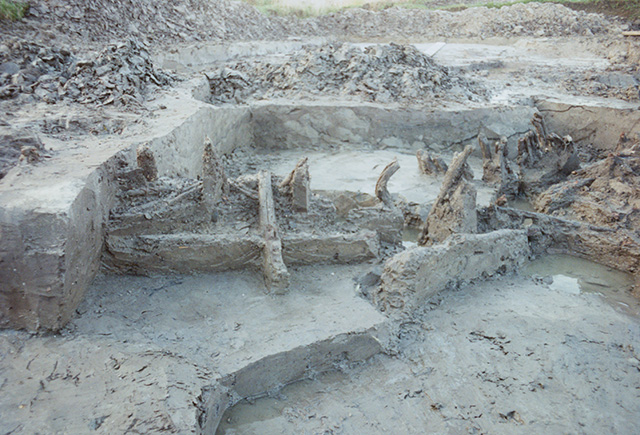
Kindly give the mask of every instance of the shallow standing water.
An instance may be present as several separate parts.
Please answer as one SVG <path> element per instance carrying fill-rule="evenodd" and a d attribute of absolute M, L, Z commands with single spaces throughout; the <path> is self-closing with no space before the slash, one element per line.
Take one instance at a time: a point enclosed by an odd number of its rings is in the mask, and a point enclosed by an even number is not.
<path fill-rule="evenodd" d="M 423 230 L 417 228 L 405 227 L 403 231 L 402 242 L 403 246 L 408 249 L 408 248 L 416 246 Z"/>
<path fill-rule="evenodd" d="M 386 165 L 397 159 L 400 165 L 398 172 L 392 176 L 387 186 L 391 194 L 401 194 L 409 201 L 421 204 L 427 204 L 434 201 L 439 193 L 443 176 L 427 176 L 420 172 L 415 154 L 389 150 L 343 150 L 336 152 L 313 152 L 297 150 L 284 150 L 278 152 L 277 159 L 267 165 L 276 175 L 285 176 L 294 168 L 297 161 L 304 156 L 309 158 L 310 183 L 313 190 L 362 192 L 373 195 L 377 179 Z M 482 172 L 482 163 L 480 159 L 473 157 L 468 160 L 474 173 L 474 185 L 477 190 L 477 202 L 479 206 L 489 205 L 495 189 L 481 182 Z M 446 162 L 450 163 L 452 155 L 442 156 Z"/>
<path fill-rule="evenodd" d="M 510 201 L 509 200 L 508 206 L 512 208 L 530 212 L 536 212 L 536 210 L 532 203 L 527 199 L 525 198 L 516 198 Z"/>
<path fill-rule="evenodd" d="M 233 435 L 239 433 L 243 434 L 258 430 L 263 422 L 299 412 L 296 408 L 301 407 L 311 412 L 310 419 L 317 419 L 319 424 L 322 424 L 323 415 L 313 415 L 311 402 L 322 397 L 328 391 L 348 382 L 348 376 L 341 371 L 333 371 L 319 374 L 312 380 L 302 380 L 286 386 L 276 394 L 272 396 L 267 396 L 254 400 L 243 400 L 237 404 L 225 414 L 217 430 L 215 435 Z"/>
<path fill-rule="evenodd" d="M 550 276 L 553 280 L 549 287 L 574 294 L 593 293 L 600 295 L 618 310 L 636 316 L 640 315 L 640 300 L 634 297 L 630 293 L 635 283 L 633 276 L 582 258 L 561 254 L 555 254 L 541 257 L 529 263 L 523 268 L 522 273 L 529 276 Z"/>

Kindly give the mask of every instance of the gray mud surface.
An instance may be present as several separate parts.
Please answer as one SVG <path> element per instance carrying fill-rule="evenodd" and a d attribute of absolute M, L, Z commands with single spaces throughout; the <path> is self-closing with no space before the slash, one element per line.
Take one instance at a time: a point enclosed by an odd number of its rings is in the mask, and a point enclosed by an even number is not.
<path fill-rule="evenodd" d="M 640 324 L 637 318 L 616 311 L 596 294 L 573 294 L 570 288 L 537 283 L 525 278 L 509 278 L 470 286 L 442 295 L 423 310 L 400 323 L 393 339 L 393 356 L 384 355 L 376 357 L 366 364 L 336 373 L 321 374 L 314 379 L 289 386 L 273 396 L 238 405 L 226 414 L 217 434 L 286 433 L 599 433 L 634 433 L 640 411 L 637 386 L 640 381 Z"/>
<path fill-rule="evenodd" d="M 3 331 L 0 338 L 0 430 L 9 433 L 119 433 L 129 431 L 144 433 L 188 433 L 196 430 L 196 414 L 194 405 L 204 388 L 221 375 L 233 372 L 262 357 L 298 346 L 304 346 L 337 333 L 368 328 L 385 319 L 363 300 L 354 296 L 353 279 L 363 268 L 326 267 L 302 268 L 293 274 L 291 293 L 277 298 L 265 294 L 262 276 L 249 271 L 213 275 L 146 277 L 116 276 L 101 276 L 96 279 L 84 302 L 77 310 L 77 317 L 59 334 L 36 336 L 21 332 Z"/>

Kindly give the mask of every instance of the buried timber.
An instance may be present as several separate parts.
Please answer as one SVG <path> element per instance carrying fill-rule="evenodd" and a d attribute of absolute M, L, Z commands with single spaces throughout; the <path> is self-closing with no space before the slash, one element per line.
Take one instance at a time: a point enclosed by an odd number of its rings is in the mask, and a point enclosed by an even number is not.
<path fill-rule="evenodd" d="M 452 156 L 420 148 L 410 169 L 423 180 L 426 192 L 432 177 L 441 187 L 426 210 L 397 193 L 391 195 L 386 188 L 393 176 L 402 174 L 399 161 L 409 161 L 405 150 L 386 166 L 380 163 L 369 165 L 381 171 L 374 190 L 379 208 L 400 211 L 404 219 L 404 234 L 419 244 L 404 250 L 396 246 L 380 255 L 381 264 L 355 279 L 358 293 L 396 320 L 375 334 L 385 351 L 362 364 L 340 364 L 337 370 L 310 373 L 305 381 L 246 397 L 223 415 L 218 407 L 214 418 L 222 420 L 216 433 L 340 432 L 345 433 L 396 431 L 407 433 L 422 431 L 558 431 L 580 426 L 632 430 L 637 409 L 596 401 L 610 394 L 629 405 L 640 362 L 636 350 L 638 301 L 633 295 L 637 279 L 637 226 L 627 221 L 633 215 L 638 145 L 623 136 L 613 152 L 599 153 L 580 150 L 569 136 L 561 137 L 547 131 L 542 117 L 535 115 L 529 132 L 521 136 L 510 150 L 505 138 L 491 142 L 479 135 L 476 157 L 471 146 Z M 344 193 L 334 199 L 335 211 L 347 219 L 353 211 L 367 208 L 376 199 L 361 193 L 346 201 Z M 582 400 L 579 406 L 557 403 L 558 391 L 565 389 Z M 494 193 L 489 206 L 478 206 L 476 192 L 489 189 Z M 362 162 L 371 156 L 350 151 L 341 156 Z M 507 206 L 519 200 L 533 205 L 531 212 Z M 625 345 L 613 344 L 606 339 L 613 331 Z M 605 422 L 593 413 L 593 406 L 611 417 Z M 614 201 L 611 188 L 627 194 Z M 604 366 L 616 374 L 603 376 L 599 372 Z M 549 204 L 566 203 L 561 213 Z M 563 415 L 548 415 L 550 405 Z M 617 158 L 622 167 L 611 170 Z M 611 306 L 601 306 L 600 296 Z M 340 160 L 339 152 L 329 157 Z M 521 269 L 524 275 L 510 274 Z"/>
<path fill-rule="evenodd" d="M 86 179 L 69 178 L 66 198 L 47 198 L 47 210 L 32 210 L 23 198 L 6 194 L 12 210 L 7 240 L 22 240 L 15 227 L 35 235 L 2 260 L 27 278 L 10 281 L 2 318 L 3 326 L 61 333 L 34 336 L 18 331 L 3 332 L 2 387 L 12 391 L 0 399 L 0 410 L 11 409 L 5 424 L 15 429 L 28 417 L 34 431 L 104 431 L 232 433 L 532 432 L 633 431 L 639 410 L 636 387 L 640 381 L 640 331 L 635 300 L 640 253 L 640 148 L 635 111 L 623 104 L 566 107 L 552 99 L 494 99 L 495 81 L 482 82 L 477 68 L 499 76 L 504 65 L 443 66 L 414 46 L 375 44 L 364 46 L 327 43 L 259 60 L 212 61 L 207 71 L 158 101 L 158 120 L 141 135 L 104 141 L 104 156 L 89 160 Z M 17 167 L 7 171 L 6 184 L 35 174 L 31 185 L 47 193 L 45 180 L 35 178 L 47 158 L 36 148 L 22 150 Z M 51 232 L 47 219 L 56 219 L 57 231 Z M 72 404 L 79 409 L 72 417 L 66 413 Z M 599 112 L 600 124 L 588 118 Z M 77 396 L 96 398 L 77 403 Z"/>
<path fill-rule="evenodd" d="M 458 153 L 434 146 L 369 149 L 352 145 L 334 149 L 296 147 L 236 149 L 222 157 L 205 141 L 201 173 L 196 179 L 158 177 L 146 149 L 139 150 L 134 166 L 123 165 L 119 177 L 123 186 L 108 229 L 104 262 L 112 272 L 141 274 L 239 271 L 265 293 L 296 310 L 329 296 L 322 314 L 311 313 L 284 349 L 223 373 L 200 396 L 198 424 L 205 433 L 228 433 L 252 433 L 265 426 L 271 432 L 335 430 L 357 433 L 372 427 L 386 431 L 400 423 L 409 432 L 426 426 L 449 430 L 500 428 L 505 424 L 545 430 L 573 427 L 584 422 L 601 427 L 630 428 L 633 412 L 611 405 L 605 411 L 616 416 L 606 425 L 591 418 L 588 394 L 594 382 L 606 384 L 606 394 L 617 394 L 623 401 L 631 399 L 639 361 L 633 343 L 637 343 L 637 304 L 633 298 L 639 255 L 635 225 L 638 143 L 623 136 L 612 151 L 583 150 L 567 135 L 561 137 L 549 131 L 540 113 L 533 114 L 528 132 L 518 137 L 491 140 L 482 134 Z M 576 291 L 574 283 L 548 265 L 547 254 L 569 254 L 602 264 L 568 263 L 578 278 L 583 269 L 603 270 L 582 280 L 592 287 L 600 286 L 599 294 Z M 587 403 L 559 422 L 547 416 L 545 409 L 557 399 L 556 390 L 566 384 Z M 463 402 L 449 398 L 443 385 L 460 389 L 451 377 L 465 379 L 481 393 Z M 343 330 L 309 344 L 297 343 L 319 324 Z M 612 327 L 627 344 L 620 347 L 605 342 L 604 326 Z M 569 361 L 558 367 L 554 361 L 569 353 L 588 368 L 575 371 Z M 393 387 L 390 415 L 378 414 L 389 385 Z M 604 366 L 618 373 L 612 381 L 593 379 Z M 340 325 L 326 319 L 352 314 L 355 324 Z M 460 359 L 468 365 L 447 369 L 437 360 Z M 329 291 L 311 283 L 329 272 Z M 590 327 L 578 333 L 574 322 L 586 315 Z M 339 404 L 345 394 L 354 406 L 347 414 Z M 584 343 L 593 341 L 604 347 L 595 355 Z M 508 206 L 525 200 L 533 211 Z M 246 320 L 234 322 L 236 332 L 243 330 Z M 470 346 L 461 349 L 461 333 Z M 441 310 L 453 317 L 444 322 Z M 426 351 L 432 340 L 438 349 Z M 416 415 L 416 406 L 429 410 Z M 481 316 L 471 314 L 476 304 Z"/>

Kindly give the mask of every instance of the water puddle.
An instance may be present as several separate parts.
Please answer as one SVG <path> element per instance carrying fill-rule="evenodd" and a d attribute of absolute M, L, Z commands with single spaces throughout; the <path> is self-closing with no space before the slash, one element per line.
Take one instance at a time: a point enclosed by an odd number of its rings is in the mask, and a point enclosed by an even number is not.
<path fill-rule="evenodd" d="M 640 315 L 640 301 L 629 293 L 635 285 L 634 277 L 630 274 L 618 271 L 591 261 L 568 255 L 557 254 L 542 257 L 529 263 L 522 269 L 522 273 L 528 276 L 550 276 L 553 280 L 549 287 L 557 290 L 567 292 L 572 294 L 591 293 L 599 294 L 619 311 L 636 316 Z"/>
<path fill-rule="evenodd" d="M 528 199 L 524 198 L 515 198 L 507 203 L 508 207 L 521 210 L 530 212 L 534 212 L 536 211 L 533 205 Z"/>
<path fill-rule="evenodd" d="M 388 189 L 392 194 L 399 193 L 412 202 L 426 204 L 435 200 L 440 190 L 443 176 L 427 176 L 420 172 L 415 154 L 388 150 L 347 150 L 336 152 L 312 152 L 297 150 L 284 150 L 278 152 L 277 161 L 271 162 L 269 169 L 278 175 L 285 176 L 290 172 L 299 158 L 306 155 L 309 159 L 309 166 L 312 190 L 332 190 L 361 192 L 373 195 L 377 179 L 386 165 L 397 157 L 401 169 L 389 180 Z M 472 157 L 468 160 L 475 174 L 474 184 L 477 190 L 477 202 L 479 206 L 489 205 L 494 191 L 493 187 L 484 185 L 480 180 L 482 173 L 482 160 Z M 444 156 L 445 161 L 449 162 L 452 156 Z"/>
<path fill-rule="evenodd" d="M 308 412 L 308 418 L 319 420 L 321 416 L 317 415 L 313 412 L 315 402 L 321 399 L 324 395 L 328 394 L 337 386 L 343 384 L 347 381 L 347 376 L 341 371 L 332 371 L 319 374 L 313 379 L 298 381 L 284 387 L 273 397 L 267 396 L 251 401 L 244 399 L 225 412 L 217 429 L 216 435 L 233 435 L 263 433 L 281 433 L 288 428 L 292 427 L 286 423 L 293 417 L 299 417 L 301 412 Z"/>
<path fill-rule="evenodd" d="M 417 243 L 421 235 L 421 230 L 417 228 L 407 227 L 405 226 L 404 231 L 403 229 L 402 243 L 405 248 L 411 248 L 417 246 Z"/>
<path fill-rule="evenodd" d="M 243 400 L 234 406 L 225 413 L 216 432 L 217 435 L 249 433 L 243 430 L 252 427 L 257 423 L 274 419 L 280 417 L 287 405 L 287 401 L 279 398 L 265 397 L 253 401 Z"/>

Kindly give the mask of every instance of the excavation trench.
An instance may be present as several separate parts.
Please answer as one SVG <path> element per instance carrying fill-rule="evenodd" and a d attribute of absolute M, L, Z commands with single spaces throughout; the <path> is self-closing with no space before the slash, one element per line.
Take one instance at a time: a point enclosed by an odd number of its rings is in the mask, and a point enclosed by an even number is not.
<path fill-rule="evenodd" d="M 437 397 L 445 397 L 438 382 L 446 383 L 451 388 L 456 388 L 455 384 L 436 372 L 442 369 L 430 359 L 435 351 L 426 351 L 428 357 L 415 356 L 416 348 L 425 353 L 417 344 L 426 339 L 436 340 L 437 334 L 429 333 L 428 318 L 419 313 L 408 322 L 419 327 L 419 333 L 410 329 L 401 333 L 398 346 L 404 356 L 432 365 L 421 374 L 422 382 L 407 381 L 419 367 L 420 363 L 408 367 L 396 360 L 383 356 L 374 357 L 364 364 L 322 373 L 315 373 L 307 379 L 268 392 L 262 396 L 243 399 L 222 414 L 216 434 L 232 433 L 237 434 L 252 433 L 258 430 L 273 432 L 288 430 L 294 427 L 298 430 L 318 430 L 327 426 L 329 421 L 344 430 L 355 432 L 368 427 L 384 428 L 399 427 L 411 431 L 427 425 L 431 428 L 439 427 L 440 407 Z M 567 255 L 554 254 L 542 256 L 525 264 L 521 270 L 523 278 L 497 281 L 498 286 L 522 286 L 522 281 L 532 279 L 535 284 L 527 286 L 527 290 L 536 292 L 544 285 L 559 296 L 555 301 L 562 309 L 563 304 L 571 304 L 571 295 L 586 294 L 586 298 L 600 297 L 618 313 L 636 318 L 640 313 L 640 302 L 628 293 L 635 284 L 633 276 L 590 261 Z M 506 356 L 515 350 L 509 347 L 510 341 L 503 335 L 473 331 L 469 334 L 473 342 L 477 338 L 493 341 L 495 348 Z M 538 411 L 519 402 L 509 404 L 493 395 L 503 409 L 517 409 L 530 416 Z M 557 309 L 526 301 L 529 315 L 541 315 L 543 310 Z M 517 305 L 523 295 L 503 293 L 500 297 L 508 299 L 501 307 Z M 476 416 L 491 408 L 480 402 L 473 402 Z M 462 299 L 453 302 L 466 305 L 466 299 L 475 299 L 463 288 Z M 498 422 L 483 421 L 479 427 L 500 427 Z M 591 356 L 580 352 L 584 365 L 592 364 Z M 480 351 L 472 357 L 484 361 L 485 355 Z M 486 295 L 486 287 L 472 290 Z M 492 321 L 486 321 L 485 328 L 495 327 Z M 559 350 L 553 345 L 546 351 L 554 353 Z M 572 337 L 570 327 L 562 331 Z M 446 308 L 452 309 L 452 304 L 445 301 Z M 573 382 L 580 379 L 580 375 L 574 375 Z M 510 387 L 507 381 L 501 388 Z M 605 318 L 596 320 L 607 322 Z M 497 382 L 490 378 L 489 383 Z M 425 412 L 425 406 L 431 410 Z"/>
<path fill-rule="evenodd" d="M 495 364 L 487 353 L 526 355 L 543 352 L 537 345 L 548 339 L 556 343 L 551 359 L 565 354 L 568 346 L 595 364 L 600 362 L 582 347 L 586 339 L 562 321 L 564 306 L 594 318 L 594 331 L 611 315 L 618 330 L 631 321 L 618 312 L 604 313 L 590 292 L 601 293 L 615 307 L 636 317 L 639 309 L 629 295 L 639 268 L 640 249 L 633 225 L 637 216 L 633 194 L 628 203 L 591 209 L 601 198 L 584 197 L 585 192 L 608 195 L 608 188 L 629 192 L 629 186 L 589 184 L 591 190 L 573 190 L 603 164 L 635 168 L 635 153 L 616 148 L 622 131 L 633 141 L 638 133 L 637 114 L 625 108 L 570 106 L 548 98 L 522 105 L 456 105 L 444 108 L 402 107 L 373 103 L 257 102 L 247 105 L 211 105 L 210 85 L 205 79 L 192 81 L 169 107 L 173 112 L 155 126 L 162 134 L 110 147 L 81 184 L 69 174 L 67 184 L 84 186 L 79 194 L 50 207 L 65 210 L 68 240 L 52 240 L 44 236 L 43 214 L 13 196 L 18 229 L 26 221 L 39 235 L 25 252 L 42 251 L 58 259 L 57 246 L 72 267 L 52 266 L 44 260 L 36 273 L 14 258 L 38 292 L 25 295 L 17 284 L 1 318 L 6 326 L 58 330 L 72 318 L 69 328 L 90 339 L 69 346 L 95 346 L 95 355 L 78 356 L 83 371 L 107 361 L 141 383 L 153 405 L 164 402 L 171 385 L 187 385 L 172 397 L 171 418 L 178 430 L 196 430 L 202 433 L 254 433 L 264 424 L 272 434 L 286 430 L 286 419 L 297 421 L 300 432 L 324 429 L 324 420 L 298 404 L 334 412 L 341 396 L 352 397 L 358 408 L 351 431 L 361 434 L 374 419 L 379 429 L 406 417 L 405 430 L 418 431 L 438 418 L 441 431 L 468 429 L 466 418 L 446 426 L 462 403 L 444 403 L 446 389 L 461 389 L 452 379 L 471 379 L 475 386 L 497 385 L 502 393 L 486 393 L 483 414 L 503 417 L 481 420 L 483 429 L 521 421 L 502 394 L 515 386 L 473 362 L 473 351 Z M 510 347 L 504 331 L 518 324 L 515 341 L 536 335 L 530 350 Z M 597 150 L 582 160 L 583 170 L 570 165 L 569 151 L 588 144 Z M 531 390 L 542 389 L 544 367 L 525 365 Z M 636 357 L 631 349 L 608 347 L 613 366 Z M 409 409 L 395 402 L 384 412 L 388 385 L 401 400 L 418 399 Z M 529 311 L 558 328 L 547 337 L 537 335 L 542 328 L 529 318 Z M 149 365 L 163 372 L 164 384 L 139 378 Z M 453 373 L 450 363 L 460 356 L 475 372 Z M 38 359 L 38 343 L 31 343 L 23 356 Z M 44 290 L 52 280 L 62 277 L 66 288 Z M 536 122 L 544 118 L 548 135 L 536 136 Z M 91 415 L 108 412 L 97 403 L 84 410 Z M 467 329 L 462 344 L 455 336 L 458 327 Z M 579 256 L 580 260 L 546 256 L 550 253 Z M 548 163 L 558 170 L 550 175 L 540 169 Z M 633 343 L 636 337 L 616 330 L 620 337 Z M 483 322 L 472 322 L 477 306 Z M 356 398 L 365 393 L 374 397 L 367 402 Z M 129 382 L 115 373 L 113 383 Z M 501 359 L 501 371 L 514 368 Z M 525 393 L 519 406 L 533 400 Z M 161 358 L 175 358 L 173 368 Z M 529 409 L 534 420 L 542 411 Z"/>
<path fill-rule="evenodd" d="M 213 116 L 222 120 L 199 128 L 199 134 L 212 138 L 216 164 L 224 169 L 220 174 L 206 175 L 198 145 L 181 144 L 182 153 L 175 157 L 173 141 L 147 144 L 134 155 L 123 155 L 116 181 L 125 188 L 120 191 L 107 228 L 105 264 L 109 270 L 130 273 L 175 272 L 218 272 L 249 267 L 260 269 L 260 247 L 274 235 L 264 235 L 268 228 L 276 228 L 275 237 L 280 240 L 283 259 L 293 264 L 360 262 L 377 258 L 383 244 L 395 245 L 401 242 L 404 218 L 400 208 L 382 206 L 375 196 L 376 181 L 385 166 L 395 158 L 400 167 L 388 183 L 389 191 L 416 215 L 415 228 L 439 192 L 442 174 L 421 174 L 415 152 L 429 149 L 449 160 L 453 151 L 476 141 L 479 131 L 490 131 L 494 137 L 506 137 L 513 147 L 519 131 L 524 131 L 535 109 L 530 107 L 504 107 L 423 112 L 417 109 L 394 109 L 372 106 L 332 106 L 312 104 L 307 106 L 267 105 L 243 109 L 214 109 Z M 291 203 L 289 187 L 279 186 L 302 158 L 307 160 L 308 186 L 303 186 L 303 205 Z M 475 174 L 479 205 L 489 206 L 496 189 L 482 183 L 482 159 L 474 155 L 468 162 Z M 213 195 L 219 207 L 196 201 L 206 179 L 218 186 Z M 153 177 L 146 176 L 140 152 L 150 154 Z M 231 132 L 225 128 L 229 123 L 236 125 Z M 261 185 L 266 180 L 271 186 Z"/>
<path fill-rule="evenodd" d="M 424 174 L 414 153 L 424 150 L 449 162 L 454 152 L 479 138 L 464 131 L 457 138 L 449 126 L 442 131 L 428 119 L 419 119 L 414 112 L 383 110 L 385 122 L 370 116 L 371 108 L 335 108 L 313 105 L 308 107 L 272 106 L 254 108 L 252 114 L 254 142 L 250 147 L 233 149 L 225 163 L 229 176 L 243 177 L 265 171 L 273 176 L 275 187 L 303 160 L 308 167 L 310 196 L 308 208 L 296 217 L 296 211 L 275 205 L 284 263 L 292 268 L 291 275 L 307 273 L 295 265 L 366 263 L 363 270 L 380 261 L 386 262 L 381 284 L 359 283 L 361 295 L 369 299 L 392 318 L 399 312 L 412 313 L 444 290 L 514 271 L 521 271 L 520 284 L 533 278 L 534 285 L 548 285 L 552 291 L 570 294 L 595 291 L 619 311 L 637 317 L 639 304 L 630 294 L 636 283 L 632 273 L 637 270 L 634 256 L 638 245 L 629 246 L 627 252 L 617 252 L 617 241 L 611 241 L 609 249 L 594 246 L 604 241 L 596 232 L 609 231 L 605 228 L 596 229 L 593 237 L 581 230 L 585 224 L 536 213 L 533 203 L 520 192 L 509 199 L 507 207 L 495 207 L 501 193 L 499 186 L 484 181 L 483 157 L 478 151 L 467 160 L 473 175 L 469 181 L 477 190 L 478 234 L 455 237 L 444 244 L 425 249 L 415 247 L 430 208 L 439 195 L 444 174 Z M 363 334 L 364 352 L 357 352 L 358 346 L 313 345 L 304 351 L 304 366 L 296 369 L 295 355 L 269 357 L 225 377 L 204 390 L 199 427 L 205 433 L 232 433 L 234 429 L 249 433 L 265 421 L 274 419 L 274 409 L 290 409 L 298 401 L 312 400 L 315 384 L 332 375 L 322 374 L 369 358 L 381 350 L 377 342 L 388 340 L 387 326 L 372 334 L 373 342 Z M 506 137 L 505 146 L 516 151 L 522 131 L 526 131 L 532 108 L 496 108 L 501 118 L 518 120 L 516 124 L 493 124 L 491 131 L 498 137 Z M 397 207 L 403 210 L 402 218 L 395 216 L 374 198 L 376 181 L 386 164 L 394 160 L 401 166 L 387 185 Z M 339 142 L 333 138 L 325 142 L 335 125 L 326 119 L 335 111 L 342 113 L 334 119 L 346 117 L 359 131 L 356 137 L 352 131 Z M 367 112 L 366 119 L 380 131 L 392 131 L 383 140 L 373 139 L 362 126 L 357 126 L 361 111 Z M 471 110 L 446 114 L 461 118 L 460 123 L 477 119 L 478 112 Z M 281 389 L 286 384 L 313 377 L 308 395 L 303 384 Z M 531 226 L 556 235 L 538 238 Z M 373 376 L 365 364 L 354 376 Z M 546 252 L 561 252 L 582 257 L 560 256 L 547 256 Z M 343 233 L 323 240 L 321 228 L 326 232 Z M 626 272 L 619 272 L 585 259 L 602 262 Z M 288 201 L 273 187 L 276 202 Z M 372 236 L 363 252 L 358 243 Z M 481 118 L 492 118 L 487 109 L 481 109 Z M 285 361 L 295 367 L 276 370 Z M 178 271 L 193 270 L 191 265 L 181 265 Z M 433 140 L 447 136 L 449 141 L 437 143 Z M 375 210 L 377 219 L 371 220 L 370 210 Z M 261 110 L 277 115 L 269 119 Z M 427 129 L 431 137 L 416 133 Z M 309 251 L 308 246 L 314 243 L 322 244 Z M 415 271 L 404 264 L 417 263 Z M 171 268 L 165 257 L 162 268 Z M 405 130 L 395 130 L 398 124 L 405 126 Z M 281 126 L 280 117 L 290 120 Z M 435 112 L 436 119 L 446 115 Z M 488 130 L 479 127 L 480 135 Z"/>
<path fill-rule="evenodd" d="M 120 255 L 107 240 L 107 262 L 116 272 L 216 272 L 252 268 L 267 292 L 276 293 L 287 308 L 292 298 L 305 305 L 305 284 L 324 272 L 332 275 L 312 292 L 317 304 L 328 294 L 342 299 L 327 310 L 317 309 L 294 328 L 313 331 L 247 357 L 245 362 L 229 365 L 201 391 L 196 428 L 203 433 L 314 432 L 333 430 L 361 433 L 371 430 L 416 433 L 428 427 L 436 431 L 499 431 L 502 424 L 533 424 L 537 430 L 566 430 L 545 417 L 555 397 L 532 398 L 538 390 L 556 391 L 571 383 L 574 396 L 582 398 L 602 364 L 620 375 L 600 389 L 620 391 L 621 403 L 629 403 L 635 371 L 622 363 L 638 361 L 632 347 L 617 347 L 606 339 L 608 323 L 622 341 L 635 342 L 633 323 L 637 321 L 638 302 L 630 295 L 637 284 L 640 248 L 636 226 L 638 199 L 631 193 L 637 185 L 637 175 L 612 175 L 617 167 L 637 168 L 638 114 L 629 105 L 576 98 L 537 97 L 518 85 L 481 102 L 472 94 L 465 103 L 399 107 L 393 104 L 316 101 L 300 104 L 285 97 L 243 102 L 242 86 L 224 91 L 224 86 L 242 78 L 224 70 L 208 76 L 209 86 L 199 86 L 195 97 L 214 104 L 214 111 L 236 116 L 234 132 L 210 133 L 230 181 L 229 193 L 213 222 L 185 222 L 186 227 L 169 230 L 170 237 L 146 234 L 147 241 L 122 242 Z M 496 70 L 512 68 L 522 61 L 513 49 L 504 64 L 504 47 L 427 44 L 418 48 L 460 68 Z M 605 405 L 617 428 L 629 428 L 632 412 Z M 598 427 L 587 404 L 584 409 L 565 409 L 573 426 L 585 420 Z M 585 370 L 558 370 L 553 361 L 568 356 L 584 363 Z M 199 175 L 199 152 L 193 152 L 187 171 L 163 171 L 168 175 Z M 451 390 L 463 398 L 466 383 L 482 393 L 467 400 L 451 399 Z M 350 316 L 351 321 L 327 329 L 321 319 Z M 198 247 L 190 250 L 185 230 L 198 233 Z M 229 258 L 199 258 L 201 253 L 233 252 Z M 602 199 L 622 191 L 624 200 L 613 205 Z M 174 157 L 159 148 L 158 166 Z M 599 355 L 584 346 L 607 343 Z M 334 272 L 341 290 L 329 289 Z M 582 59 L 573 66 L 581 69 L 594 62 Z M 534 56 L 525 60 L 535 66 L 542 61 Z M 459 52 L 466 52 L 464 62 L 456 64 Z M 600 296 L 612 312 L 600 308 Z M 588 317 L 589 326 L 575 326 Z M 232 245 L 242 238 L 246 246 Z M 541 399 L 541 408 L 529 405 Z"/>

